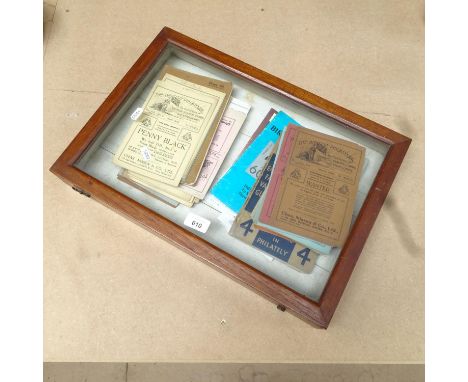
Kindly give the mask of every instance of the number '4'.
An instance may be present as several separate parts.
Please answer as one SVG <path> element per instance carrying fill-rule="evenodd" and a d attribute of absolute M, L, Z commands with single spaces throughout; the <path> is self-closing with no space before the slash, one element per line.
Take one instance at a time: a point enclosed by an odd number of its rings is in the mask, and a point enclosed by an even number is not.
<path fill-rule="evenodd" d="M 303 249 L 297 253 L 297 256 L 301 258 L 302 259 L 301 264 L 303 267 L 308 260 L 310 263 L 310 259 L 308 256 L 310 252 L 310 250 L 311 249 L 305 248 Z"/>
<path fill-rule="evenodd" d="M 251 230 L 252 223 L 253 225 L 253 220 L 251 219 L 248 220 L 240 224 L 240 227 L 244 228 L 245 232 L 244 230 L 243 236 L 247 236 L 248 234 L 253 232 L 252 228 Z"/>

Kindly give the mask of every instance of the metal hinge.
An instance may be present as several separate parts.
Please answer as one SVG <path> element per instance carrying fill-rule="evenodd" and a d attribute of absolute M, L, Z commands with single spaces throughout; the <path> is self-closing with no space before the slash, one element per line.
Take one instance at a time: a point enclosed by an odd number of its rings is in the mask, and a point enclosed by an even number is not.
<path fill-rule="evenodd" d="M 278 306 L 277 304 L 277 309 L 283 312 L 287 309 L 286 308 L 284 305 L 280 304 Z"/>
<path fill-rule="evenodd" d="M 92 196 L 87 192 L 82 189 L 78 188 L 79 187 L 72 186 L 72 189 L 78 192 L 78 193 L 87 197 L 88 197 Z"/>

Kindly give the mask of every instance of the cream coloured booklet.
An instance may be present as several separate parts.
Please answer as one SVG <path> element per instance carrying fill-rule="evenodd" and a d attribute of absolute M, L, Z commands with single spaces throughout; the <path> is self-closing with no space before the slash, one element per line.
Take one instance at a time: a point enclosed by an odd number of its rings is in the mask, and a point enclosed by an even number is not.
<path fill-rule="evenodd" d="M 215 133 L 220 122 L 221 118 L 225 111 L 231 95 L 233 87 L 231 82 L 204 76 L 189 72 L 167 65 L 165 65 L 159 74 L 163 81 L 173 81 L 190 86 L 194 84 L 200 85 L 225 93 L 225 96 L 212 125 L 207 134 L 204 141 L 192 162 L 190 169 L 182 179 L 182 183 L 190 185 L 195 183 L 198 178 L 208 152 Z"/>
<path fill-rule="evenodd" d="M 173 207 L 177 207 L 180 203 L 172 198 L 168 197 L 153 189 L 149 187 L 144 186 L 144 185 L 132 180 L 128 175 L 128 170 L 122 168 L 117 175 L 117 178 L 121 181 L 147 194 L 160 200 Z"/>
<path fill-rule="evenodd" d="M 192 207 L 194 203 L 199 201 L 197 198 L 181 189 L 180 187 L 173 186 L 160 182 L 156 181 L 132 172 L 133 171 L 124 170 L 121 174 L 121 178 L 125 178 L 125 179 L 137 184 L 146 189 L 151 190 L 168 198 L 169 198 L 178 203 L 180 203 L 188 207 Z"/>
<path fill-rule="evenodd" d="M 185 205 L 190 206 L 195 202 L 204 198 L 217 174 L 219 169 L 242 125 L 250 109 L 250 105 L 238 99 L 232 98 L 228 107 L 222 118 L 210 147 L 208 154 L 198 180 L 193 186 L 181 185 L 177 187 L 165 184 L 134 173 L 129 171 L 124 175 L 133 181 L 173 199 Z"/>
<path fill-rule="evenodd" d="M 178 186 L 182 178 L 190 168 L 191 163 L 207 134 L 220 107 L 225 96 L 224 93 L 198 85 L 188 86 L 171 81 L 157 81 L 154 86 L 143 107 L 143 111 L 138 120 L 133 123 L 113 159 L 114 163 L 135 173 L 169 185 Z"/>

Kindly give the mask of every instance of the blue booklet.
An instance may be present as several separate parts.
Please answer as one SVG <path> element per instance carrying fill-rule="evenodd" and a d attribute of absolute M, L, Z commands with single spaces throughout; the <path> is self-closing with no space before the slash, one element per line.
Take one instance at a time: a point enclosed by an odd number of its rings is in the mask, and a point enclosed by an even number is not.
<path fill-rule="evenodd" d="M 267 161 L 274 146 L 284 128 L 290 123 L 299 124 L 284 112 L 279 112 L 243 153 L 233 165 L 214 186 L 211 192 L 215 197 L 234 212 L 238 213 L 242 207 Z"/>

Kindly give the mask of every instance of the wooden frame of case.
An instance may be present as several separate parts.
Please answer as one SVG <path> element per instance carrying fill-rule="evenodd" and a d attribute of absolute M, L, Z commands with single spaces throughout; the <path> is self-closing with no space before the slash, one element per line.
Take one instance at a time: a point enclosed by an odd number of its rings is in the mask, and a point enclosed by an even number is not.
<path fill-rule="evenodd" d="M 50 169 L 55 174 L 79 192 L 100 202 L 116 211 L 155 234 L 172 243 L 252 289 L 275 303 L 281 311 L 287 310 L 304 320 L 323 328 L 328 326 L 368 236 L 411 142 L 411 139 L 254 67 L 177 32 L 165 26 L 122 79 Z M 224 70 L 259 84 L 295 102 L 303 105 L 334 120 L 340 124 L 368 135 L 389 145 L 389 149 L 358 216 L 318 302 L 314 301 L 284 285 L 156 213 L 75 167 L 75 163 L 104 128 L 107 123 L 148 72 L 168 44 L 174 45 Z"/>

